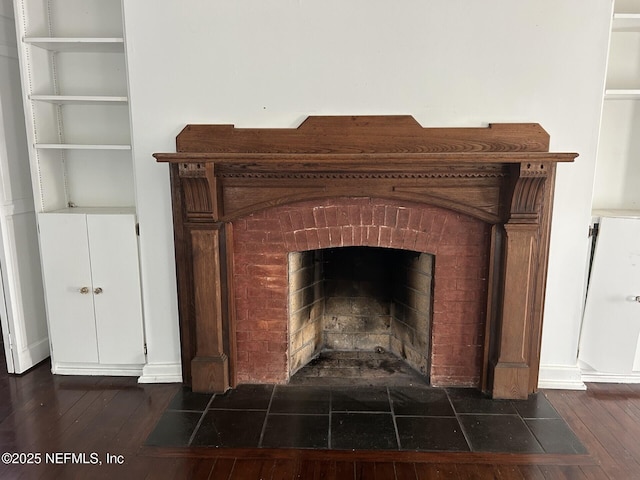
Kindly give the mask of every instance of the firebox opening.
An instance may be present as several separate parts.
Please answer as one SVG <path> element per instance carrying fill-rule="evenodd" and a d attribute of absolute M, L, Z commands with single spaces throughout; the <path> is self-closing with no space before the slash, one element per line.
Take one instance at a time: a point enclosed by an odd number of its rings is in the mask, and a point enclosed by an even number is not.
<path fill-rule="evenodd" d="M 384 369 L 385 365 L 401 360 L 424 379 L 428 379 L 430 363 L 433 255 L 412 251 L 372 247 L 342 247 L 289 253 L 289 373 L 290 377 L 310 362 L 317 366 L 319 356 L 331 358 L 343 364 L 351 359 L 357 363 Z M 359 368 L 358 375 L 366 375 L 371 369 Z M 318 376 L 326 375 L 317 371 Z"/>

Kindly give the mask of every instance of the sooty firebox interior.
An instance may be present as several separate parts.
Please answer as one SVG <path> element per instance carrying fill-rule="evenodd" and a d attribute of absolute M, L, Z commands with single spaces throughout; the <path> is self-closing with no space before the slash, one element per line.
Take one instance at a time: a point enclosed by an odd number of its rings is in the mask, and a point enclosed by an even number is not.
<path fill-rule="evenodd" d="M 314 377 L 335 376 L 337 371 L 348 377 L 359 378 L 363 376 L 384 377 L 398 365 L 401 370 L 413 370 L 426 380 L 429 370 L 430 330 L 431 323 L 433 255 L 405 250 L 370 247 L 342 247 L 289 253 L 289 306 L 290 318 L 289 371 L 292 376 L 311 361 L 312 373 L 306 367 L 304 375 Z M 321 359 L 327 359 L 330 365 L 340 364 L 340 369 L 323 369 Z"/>

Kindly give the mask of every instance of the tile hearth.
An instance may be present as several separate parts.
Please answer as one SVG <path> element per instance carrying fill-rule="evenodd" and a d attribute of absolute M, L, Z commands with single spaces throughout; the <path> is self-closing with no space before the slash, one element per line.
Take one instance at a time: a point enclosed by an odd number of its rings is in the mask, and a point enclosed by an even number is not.
<path fill-rule="evenodd" d="M 384 450 L 553 454 L 588 454 L 584 447 L 542 393 L 534 394 L 527 400 L 491 400 L 473 388 L 438 388 L 426 386 L 333 386 L 313 387 L 307 386 L 246 384 L 220 395 L 196 394 L 186 387 L 177 393 L 146 442 L 146 446 L 173 447 L 259 448 L 295 448 L 349 450 Z"/>

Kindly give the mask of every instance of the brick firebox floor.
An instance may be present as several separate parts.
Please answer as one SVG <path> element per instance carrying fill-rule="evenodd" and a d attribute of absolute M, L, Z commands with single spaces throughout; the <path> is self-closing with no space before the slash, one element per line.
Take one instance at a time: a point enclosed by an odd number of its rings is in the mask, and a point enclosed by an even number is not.
<path fill-rule="evenodd" d="M 296 372 L 290 379 L 289 385 L 330 386 L 409 386 L 420 385 L 425 386 L 429 384 L 428 379 L 417 372 L 401 359 L 389 352 L 381 349 L 377 351 L 339 351 L 325 350 L 305 366 Z"/>

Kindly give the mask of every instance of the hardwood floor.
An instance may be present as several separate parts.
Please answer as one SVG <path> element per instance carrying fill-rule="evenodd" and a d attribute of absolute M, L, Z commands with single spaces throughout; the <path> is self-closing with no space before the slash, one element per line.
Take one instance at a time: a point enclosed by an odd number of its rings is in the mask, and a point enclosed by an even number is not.
<path fill-rule="evenodd" d="M 542 455 L 467 453 L 436 453 L 381 451 L 370 452 L 270 449 L 174 449 L 145 447 L 143 443 L 180 386 L 176 385 L 138 385 L 135 378 L 51 376 L 47 362 L 20 376 L 0 375 L 0 453 L 14 454 L 10 460 L 33 462 L 25 465 L 0 464 L 0 479 L 215 479 L 240 480 L 263 479 L 396 479 L 401 480 L 454 479 L 536 479 L 600 479 L 623 480 L 640 478 L 640 385 L 590 384 L 587 392 L 550 390 L 545 393 L 589 451 L 589 455 Z"/>

